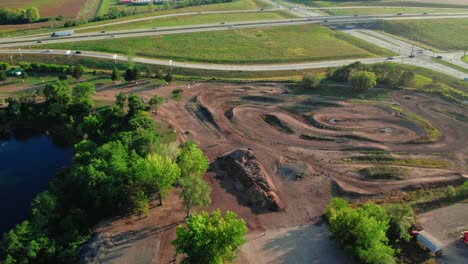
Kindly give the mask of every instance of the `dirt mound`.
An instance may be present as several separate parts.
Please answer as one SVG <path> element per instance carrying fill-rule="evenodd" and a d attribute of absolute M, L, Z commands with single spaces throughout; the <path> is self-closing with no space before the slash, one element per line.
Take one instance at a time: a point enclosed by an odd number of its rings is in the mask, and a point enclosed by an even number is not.
<path fill-rule="evenodd" d="M 261 163 L 258 162 L 255 155 L 251 150 L 242 148 L 230 151 L 218 157 L 216 161 L 216 165 L 219 171 L 218 176 L 222 178 L 225 184 L 227 183 L 236 190 L 240 198 L 250 205 L 256 207 L 261 210 L 278 211 L 284 210 L 284 205 L 278 195 L 275 187 L 269 176 L 266 172 Z"/>

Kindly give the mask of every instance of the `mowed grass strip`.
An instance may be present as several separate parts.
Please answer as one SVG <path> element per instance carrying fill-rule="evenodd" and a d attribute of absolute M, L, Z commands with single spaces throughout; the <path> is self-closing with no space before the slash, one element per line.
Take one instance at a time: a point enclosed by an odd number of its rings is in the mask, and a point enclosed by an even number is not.
<path fill-rule="evenodd" d="M 416 20 L 394 21 L 385 21 L 379 24 L 376 29 L 379 29 L 391 34 L 402 36 L 409 39 L 414 39 L 421 40 L 422 43 L 444 50 L 463 50 L 467 48 L 468 42 L 468 21 L 467 17 L 462 19 L 448 19 L 426 20 Z"/>
<path fill-rule="evenodd" d="M 234 30 L 155 36 L 149 37 L 113 39 L 71 43 L 61 43 L 37 46 L 38 48 L 75 49 L 127 54 L 130 50 L 137 56 L 170 59 L 177 61 L 185 61 L 219 63 L 280 63 L 314 61 L 373 57 L 382 56 L 382 54 L 369 52 L 363 48 L 374 47 L 371 43 L 362 48 L 353 45 L 343 39 L 339 39 L 334 35 L 343 33 L 333 31 L 325 27 L 316 25 L 302 25 L 300 26 L 290 26 L 267 28 Z M 374 50 L 380 52 L 382 48 Z"/>
<path fill-rule="evenodd" d="M 106 30 L 105 31 L 132 29 L 140 29 L 158 27 L 183 26 L 189 25 L 208 24 L 227 22 L 255 21 L 258 20 L 269 20 L 291 18 L 292 16 L 285 12 L 259 12 L 257 13 L 239 13 L 217 14 L 210 14 L 168 17 L 160 18 L 128 23 L 81 30 L 78 32 L 90 32 Z"/>
<path fill-rule="evenodd" d="M 468 9 L 458 8 L 457 9 L 453 8 L 426 8 L 420 7 L 422 8 L 400 7 L 383 7 L 381 8 L 356 8 L 336 9 L 332 9 L 324 10 L 325 13 L 332 15 L 355 15 L 355 14 L 359 15 L 380 14 L 396 14 L 400 13 L 405 14 L 420 14 L 425 12 L 429 14 L 436 13 L 461 13 L 465 12 L 468 13 Z"/>

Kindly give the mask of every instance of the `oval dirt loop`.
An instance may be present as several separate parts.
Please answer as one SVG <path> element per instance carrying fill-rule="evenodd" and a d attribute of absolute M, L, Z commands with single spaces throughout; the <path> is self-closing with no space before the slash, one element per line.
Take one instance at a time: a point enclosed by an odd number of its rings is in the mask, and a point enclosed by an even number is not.
<path fill-rule="evenodd" d="M 209 172 L 205 177 L 212 187 L 212 204 L 208 209 L 232 210 L 245 220 L 249 229 L 249 240 L 240 257 L 239 263 L 263 263 L 259 256 L 267 256 L 266 246 L 288 234 L 293 234 L 296 227 L 313 223 L 321 216 L 333 193 L 340 193 L 351 197 L 372 196 L 398 189 L 437 184 L 441 185 L 460 180 L 468 174 L 466 164 L 467 156 L 468 124 L 432 110 L 436 106 L 451 111 L 468 115 L 466 110 L 434 97 L 412 92 L 394 91 L 384 104 L 380 102 L 362 102 L 342 101 L 331 98 L 308 95 L 295 96 L 283 83 L 261 83 L 237 84 L 211 83 L 192 83 L 189 89 L 184 85 L 170 85 L 135 93 L 149 98 L 155 94 L 169 98 L 153 116 L 156 121 L 168 120 L 172 128 L 177 130 L 179 143 L 191 140 L 196 141 L 212 162 L 223 153 L 239 148 L 250 148 L 271 178 L 277 190 L 278 195 L 285 205 L 285 212 L 260 214 L 247 205 L 242 205 L 235 194 L 226 188 L 216 176 L 216 171 Z M 344 160 L 350 157 L 370 154 L 362 151 L 370 149 L 395 152 L 391 156 L 403 159 L 434 159 L 448 162 L 451 166 L 436 168 L 407 167 L 409 173 L 399 180 L 374 180 L 362 178 L 356 171 L 373 163 L 348 163 Z M 420 138 L 424 130 L 400 116 L 392 109 L 392 105 L 403 108 L 405 112 L 417 114 L 441 131 L 441 137 L 435 143 L 411 144 L 407 142 Z M 170 239 L 160 240 L 159 252 L 169 251 L 158 260 L 170 262 Z M 112 101 L 120 90 L 105 90 L 98 93 L 99 98 L 110 97 Z M 177 88 L 184 89 L 181 100 L 171 100 L 171 91 Z M 265 115 L 274 117 L 273 124 L 265 121 Z M 192 109 L 203 109 L 201 117 Z M 311 234 L 320 233 L 319 229 L 311 230 Z M 311 137 L 307 140 L 300 137 L 305 134 Z M 281 126 L 289 128 L 287 133 Z M 301 175 L 301 179 L 297 181 L 297 175 Z M 130 88 L 126 93 L 133 93 Z"/>

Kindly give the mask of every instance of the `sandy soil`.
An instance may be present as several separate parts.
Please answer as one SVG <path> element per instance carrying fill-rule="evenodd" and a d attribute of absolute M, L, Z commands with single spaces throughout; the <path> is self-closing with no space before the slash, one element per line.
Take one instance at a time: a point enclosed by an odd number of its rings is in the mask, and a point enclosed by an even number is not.
<path fill-rule="evenodd" d="M 468 230 L 468 224 L 467 220 L 468 212 L 468 203 L 462 203 L 438 209 L 419 215 L 418 214 L 418 219 L 424 229 L 442 242 L 445 246 L 443 255 L 437 259 L 437 263 L 468 263 L 468 246 L 459 241 L 459 232 Z"/>
<path fill-rule="evenodd" d="M 425 118 L 442 131 L 442 137 L 437 142 L 428 144 L 405 144 L 405 142 L 420 137 L 422 129 L 409 125 L 388 108 L 366 104 L 330 100 L 314 96 L 308 98 L 292 96 L 283 84 L 270 83 L 237 84 L 215 83 L 192 83 L 189 89 L 187 85 L 167 85 L 156 89 L 147 83 L 140 82 L 129 86 L 104 86 L 97 89 L 96 99 L 113 102 L 118 92 L 135 93 L 148 100 L 154 93 L 169 99 L 153 117 L 157 121 L 163 120 L 177 131 L 179 143 L 190 140 L 196 141 L 211 161 L 226 151 L 241 147 L 251 148 L 270 176 L 286 206 L 285 212 L 258 214 L 249 207 L 239 204 L 236 193 L 227 192 L 216 178 L 216 172 L 211 171 L 204 176 L 212 187 L 212 204 L 208 209 L 232 210 L 245 220 L 249 229 L 248 243 L 241 252 L 238 263 L 309 263 L 313 260 L 319 263 L 347 263 L 343 252 L 334 248 L 327 235 L 326 227 L 311 225 L 319 220 L 333 192 L 341 190 L 344 194 L 361 195 L 374 195 L 424 183 L 445 182 L 459 179 L 466 174 L 467 135 L 468 125 L 431 110 L 434 105 L 460 112 L 465 111 L 436 98 L 408 92 L 395 91 L 389 103 L 394 103 Z M 151 221 L 139 220 L 126 225 L 124 219 L 109 223 L 108 229 L 100 227 L 96 230 L 100 234 L 93 246 L 95 254 L 89 263 L 167 263 L 172 260 L 174 252 L 169 242 L 175 236 L 173 228 L 160 232 L 162 227 L 176 223 L 183 217 L 176 199 L 167 201 L 168 205 L 151 209 Z M 351 171 L 353 166 L 342 166 L 336 162 L 346 153 L 360 153 L 349 149 L 361 147 L 403 152 L 415 157 L 432 157 L 446 153 L 456 157 L 457 167 L 440 169 L 425 169 L 396 181 L 364 180 Z M 288 110 L 287 107 L 307 104 L 312 99 L 318 101 L 327 100 L 334 104 L 314 106 L 305 111 L 327 128 L 320 128 L 312 125 L 304 120 L 303 116 Z M 343 142 L 331 141 L 305 140 L 298 137 L 303 133 L 339 137 L 352 135 L 361 137 Z M 293 130 L 293 134 L 287 134 L 268 124 L 261 118 L 263 114 L 273 115 Z M 177 87 L 184 90 L 181 100 L 170 100 L 171 91 Z M 142 230 L 151 230 L 141 239 L 131 239 Z M 383 133 L 381 129 L 390 127 L 397 135 Z M 296 173 L 305 173 L 302 181 L 295 181 Z M 329 122 L 331 118 L 340 119 L 334 124 Z M 119 237 L 123 243 L 114 242 Z M 403 99 L 410 94 L 412 99 Z M 202 106 L 207 111 L 198 111 Z"/>

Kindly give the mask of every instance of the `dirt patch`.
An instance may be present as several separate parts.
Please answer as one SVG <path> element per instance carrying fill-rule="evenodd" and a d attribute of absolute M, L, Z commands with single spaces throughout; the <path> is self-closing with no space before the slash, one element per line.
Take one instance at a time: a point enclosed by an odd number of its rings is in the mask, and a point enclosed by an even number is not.
<path fill-rule="evenodd" d="M 230 184 L 238 193 L 242 200 L 243 200 L 255 210 L 259 212 L 267 210 L 276 212 L 284 210 L 284 205 L 279 197 L 275 186 L 263 167 L 258 161 L 253 151 L 246 149 L 236 149 L 220 156 L 216 161 L 216 166 L 219 171 L 216 176 L 222 179 L 228 187 Z"/>
<path fill-rule="evenodd" d="M 201 121 L 207 124 L 211 127 L 217 131 L 219 130 L 219 127 L 215 121 L 213 116 L 211 112 L 207 107 L 203 106 L 198 97 L 194 97 L 187 103 L 186 108 L 190 111 Z"/>
<path fill-rule="evenodd" d="M 67 0 L 55 1 L 51 0 L 45 1 L 40 1 L 40 3 L 36 0 L 24 0 L 20 1 L 14 0 L 2 0 L 1 2 L 2 8 L 19 8 L 32 7 L 34 6 L 39 8 L 40 13 L 41 17 L 51 16 L 54 17 L 60 15 L 67 17 L 72 17 L 76 16 L 81 8 L 87 0 Z"/>

